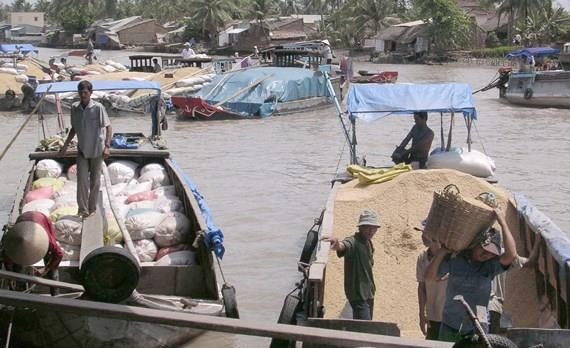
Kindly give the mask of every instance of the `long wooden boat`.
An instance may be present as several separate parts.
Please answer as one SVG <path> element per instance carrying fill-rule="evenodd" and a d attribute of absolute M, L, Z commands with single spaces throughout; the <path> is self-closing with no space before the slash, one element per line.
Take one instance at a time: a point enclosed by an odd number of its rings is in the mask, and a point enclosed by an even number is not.
<path fill-rule="evenodd" d="M 332 188 L 321 216 L 309 231 L 300 258 L 299 267 L 304 279 L 299 290 L 291 293 L 285 299 L 279 322 L 293 324 L 418 338 L 423 337 L 419 329 L 416 274 L 416 261 L 420 252 L 424 249 L 418 227 L 428 215 L 435 191 L 440 191 L 449 184 L 456 184 L 463 195 L 475 197 L 484 192 L 494 193 L 500 208 L 516 241 L 518 254 L 527 258 L 535 246 L 539 248 L 538 263 L 534 269 L 513 270 L 506 272 L 504 312 L 510 314 L 512 325 L 504 334 L 520 347 L 528 347 L 543 343 L 545 347 L 561 347 L 567 345 L 570 330 L 570 237 L 535 207 L 521 194 L 513 193 L 484 179 L 451 169 L 404 170 L 376 184 L 364 176 L 341 173 L 332 181 Z M 373 239 L 374 249 L 374 276 L 377 290 L 374 308 L 375 316 L 372 322 L 352 320 L 349 306 L 343 290 L 343 262 L 322 238 L 334 236 L 341 240 L 355 232 L 358 216 L 364 209 L 373 209 L 379 214 L 381 228 Z M 432 112 L 463 112 L 466 118 L 475 114 L 470 92 L 461 93 L 449 92 L 456 97 L 464 94 L 464 100 L 446 98 L 450 106 L 426 96 L 423 89 L 417 89 L 424 97 L 417 94 L 413 104 L 405 108 L 385 93 L 388 86 L 384 86 L 381 97 L 372 93 L 374 86 L 366 93 L 348 93 L 347 106 L 352 120 L 371 115 L 412 113 L 415 109 Z M 352 165 L 360 163 L 356 154 L 356 135 L 346 135 L 350 143 Z M 446 93 L 442 88 L 438 93 L 444 101 Z M 394 108 L 383 103 L 386 99 Z"/>
<path fill-rule="evenodd" d="M 111 246 L 92 248 L 93 235 L 103 236 L 103 214 L 115 214 L 114 208 L 110 209 L 100 204 L 96 215 L 83 221 L 79 261 L 62 261 L 59 267 L 59 282 L 55 282 L 62 292 L 58 297 L 68 307 L 76 306 L 77 301 L 90 302 L 96 300 L 116 303 L 122 307 L 135 306 L 162 310 L 167 315 L 172 312 L 197 314 L 207 316 L 238 316 L 233 287 L 219 287 L 214 269 L 215 259 L 223 255 L 223 236 L 213 223 L 208 207 L 192 181 L 186 176 L 167 150 L 156 148 L 156 141 L 147 139 L 136 149 L 112 149 L 107 163 L 127 159 L 141 165 L 155 163 L 163 166 L 178 198 L 182 201 L 184 214 L 190 222 L 189 235 L 184 242 L 195 257 L 195 261 L 181 264 L 174 263 L 138 262 L 138 280 L 135 291 L 128 297 L 114 301 L 93 296 L 93 291 L 89 292 L 90 283 L 86 281 L 85 271 L 87 260 L 103 253 L 129 252 L 127 241 L 124 249 Z M 4 337 L 10 337 L 11 346 L 26 347 L 154 347 L 178 346 L 203 333 L 202 329 L 141 322 L 124 315 L 116 319 L 101 318 L 95 315 L 58 309 L 57 305 L 40 307 L 12 306 L 1 305 L 0 310 L 0 334 Z M 19 189 L 7 224 L 14 224 L 24 205 L 23 197 L 31 190 L 38 162 L 45 159 L 53 159 L 61 163 L 64 169 L 75 163 L 76 151 L 71 151 L 64 157 L 60 157 L 57 152 L 34 152 L 29 155 L 31 161 L 27 178 Z M 49 282 L 27 287 L 25 292 L 41 298 L 50 297 Z M 137 85 L 160 91 L 160 87 L 147 81 Z M 19 279 L 17 274 L 2 271 L 0 278 Z M 121 271 L 121 285 L 130 276 Z M 108 266 L 101 266 L 101 272 L 113 272 Z M 53 90 L 57 91 L 65 87 L 54 83 Z M 4 280 L 1 288 L 10 289 Z M 138 133 L 139 140 L 146 138 Z M 102 182 L 102 191 L 107 184 Z"/>
<path fill-rule="evenodd" d="M 500 90 L 500 97 L 509 102 L 514 104 L 541 107 L 570 108 L 570 71 L 558 70 L 546 70 L 540 71 L 534 66 L 528 64 L 527 59 L 533 61 L 542 57 L 555 56 L 560 55 L 559 50 L 548 48 L 534 48 L 513 52 L 506 57 L 513 59 L 520 58 L 522 67 L 518 72 L 502 69 L 500 72 L 508 75 L 508 81 L 498 86 Z"/>
<path fill-rule="evenodd" d="M 171 100 L 180 118 L 191 120 L 213 120 L 255 118 L 266 117 L 270 115 L 283 115 L 332 106 L 332 102 L 325 79 L 321 73 L 302 68 L 290 67 L 253 67 L 223 74 L 215 77 L 210 84 L 205 86 L 197 93 L 191 96 L 172 96 Z M 335 77 L 330 80 L 334 88 L 338 90 L 340 86 L 340 78 Z"/>

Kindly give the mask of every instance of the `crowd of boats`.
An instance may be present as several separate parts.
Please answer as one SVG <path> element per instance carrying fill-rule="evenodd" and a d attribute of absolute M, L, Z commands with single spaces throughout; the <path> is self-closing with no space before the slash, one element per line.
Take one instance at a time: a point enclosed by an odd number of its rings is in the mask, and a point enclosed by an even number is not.
<path fill-rule="evenodd" d="M 205 120 L 267 117 L 323 107 L 338 117 L 350 151 L 350 164 L 359 166 L 368 183 L 359 186 L 366 197 L 373 193 L 366 187 L 418 172 L 410 168 L 386 175 L 390 166 L 373 167 L 358 156 L 356 126 L 359 120 L 377 120 L 389 115 L 410 115 L 417 111 L 440 115 L 442 143 L 432 154 L 433 159 L 427 163 L 427 171 L 452 170 L 496 186 L 493 160 L 472 147 L 471 127 L 478 119 L 471 88 L 459 83 L 423 84 L 397 84 L 398 72 L 360 72 L 353 76 L 351 59 L 342 57 L 338 65 L 326 64 L 317 48 L 322 42 L 268 48 L 248 57 L 182 59 L 176 55 L 132 55 L 129 68 L 113 60 L 74 68 L 64 60 L 45 63 L 23 54 L 22 50 L 4 55 L 0 75 L 12 84 L 7 84 L 2 103 L 7 110 L 21 107 L 40 113 L 48 112 L 50 108 L 63 117 L 63 109 L 77 98 L 77 85 L 83 78 L 93 82 L 95 98 L 102 102 L 113 116 L 151 112 L 152 134 L 116 132 L 108 164 L 129 160 L 138 166 L 159 165 L 172 192 L 171 199 L 179 201 L 178 211 L 188 219 L 189 225 L 180 250 L 191 250 L 194 261 L 181 264 L 153 261 L 143 262 L 113 204 L 102 204 L 117 221 L 123 244 L 121 248 L 103 243 L 106 217 L 100 213 L 83 221 L 77 258 L 61 265 L 59 282 L 23 274 L 0 271 L 3 280 L 0 292 L 0 329 L 7 340 L 26 347 L 159 347 L 182 344 L 206 329 L 238 333 L 236 326 L 221 319 L 217 322 L 181 317 L 170 319 L 174 314 L 197 314 L 201 316 L 240 318 L 234 289 L 224 278 L 222 287 L 214 269 L 224 255 L 223 234 L 213 222 L 204 198 L 165 148 L 160 136 L 164 114 L 170 111 L 187 120 Z M 537 323 L 531 329 L 513 328 L 508 336 L 522 347 L 541 343 L 547 346 L 570 330 L 570 237 L 520 194 L 513 194 L 509 202 L 513 214 L 519 214 L 513 230 L 524 243 L 520 248 L 523 254 L 531 250 L 539 233 L 545 242 L 534 283 L 524 285 L 538 289 L 534 302 L 543 304 L 550 319 L 549 338 Z M 299 264 L 303 277 L 297 289 L 286 297 L 278 323 L 329 328 L 347 327 L 347 322 L 326 316 L 326 307 L 333 299 L 327 297 L 325 282 L 337 269 L 330 267 L 329 245 L 321 240 L 338 232 L 335 215 L 344 216 L 338 192 L 359 178 L 354 172 L 343 171 L 333 182 L 330 196 L 322 213 L 308 233 Z M 569 107 L 570 73 L 560 70 L 538 71 L 527 63 L 555 56 L 563 56 L 570 47 L 566 45 L 562 53 L 544 48 L 519 50 L 508 55 L 527 64 L 517 72 L 505 68 L 490 87 L 498 87 L 501 96 L 514 103 L 522 102 L 533 105 Z M 50 148 L 32 152 L 28 177 L 19 189 L 7 226 L 14 223 L 23 210 L 38 178 L 36 172 L 41 161 L 56 160 L 68 174 L 76 154 L 70 150 L 62 159 Z M 274 336 L 273 346 L 291 346 L 295 339 L 323 342 L 315 332 L 301 330 L 294 334 L 279 326 L 261 329 L 243 324 L 241 333 Z M 444 147 L 444 113 L 450 114 L 451 124 L 455 113 L 464 117 L 468 133 L 467 146 L 451 147 L 451 127 Z M 368 325 L 368 332 L 399 336 L 399 331 L 383 331 Z M 360 341 L 350 341 L 348 335 L 345 342 L 378 343 L 372 336 L 359 336 Z M 413 341 L 414 346 L 443 347 L 443 343 Z M 394 346 L 410 346 L 410 341 L 388 341 Z M 108 302 L 95 312 L 93 300 Z M 25 285 L 17 291 L 10 284 L 11 280 Z M 54 287 L 62 293 L 54 298 L 49 295 Z M 451 183 L 442 179 L 437 185 L 443 187 Z M 340 107 L 346 93 L 346 110 Z M 115 184 L 107 187 L 107 198 Z"/>

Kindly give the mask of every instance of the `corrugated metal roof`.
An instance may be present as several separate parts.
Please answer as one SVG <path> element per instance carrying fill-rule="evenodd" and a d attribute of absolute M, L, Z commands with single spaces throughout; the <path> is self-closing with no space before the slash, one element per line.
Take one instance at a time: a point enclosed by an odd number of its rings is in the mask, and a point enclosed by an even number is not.
<path fill-rule="evenodd" d="M 231 29 L 225 32 L 228 34 L 238 34 L 240 33 L 248 30 L 248 28 L 235 28 Z"/>

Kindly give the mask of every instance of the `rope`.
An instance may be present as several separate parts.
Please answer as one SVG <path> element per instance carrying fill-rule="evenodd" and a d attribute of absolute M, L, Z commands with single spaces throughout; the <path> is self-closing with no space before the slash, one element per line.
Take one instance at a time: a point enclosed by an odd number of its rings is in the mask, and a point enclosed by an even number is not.
<path fill-rule="evenodd" d="M 44 100 L 48 93 L 51 88 L 51 85 L 46 91 L 38 103 L 30 113 L 24 121 L 23 123 L 17 131 L 16 133 L 5 148 L 0 155 L 0 161 L 2 160 L 5 155 L 11 147 L 17 138 L 23 130 L 31 118 L 35 113 Z"/>
<path fill-rule="evenodd" d="M 496 72 L 495 74 L 489 83 L 485 86 L 471 93 L 474 94 L 475 94 L 482 91 L 486 91 L 492 88 L 496 87 L 496 83 L 500 80 L 500 76 L 498 76 L 499 72 Z"/>
<path fill-rule="evenodd" d="M 475 125 L 475 128 L 477 135 L 480 140 L 483 151 L 485 154 L 485 155 L 489 156 L 485 148 L 483 139 L 480 135 L 478 129 L 476 121 L 471 124 Z"/>
<path fill-rule="evenodd" d="M 347 142 L 345 141 L 343 141 L 343 145 L 341 150 L 340 153 L 339 157 L 335 171 L 335 177 L 337 173 L 338 175 L 339 167 L 340 169 L 340 164 L 342 160 L 346 146 Z"/>
<path fill-rule="evenodd" d="M 216 255 L 215 255 L 217 263 L 220 273 L 221 276 L 224 284 L 227 284 L 223 271 L 221 265 L 219 257 Z"/>

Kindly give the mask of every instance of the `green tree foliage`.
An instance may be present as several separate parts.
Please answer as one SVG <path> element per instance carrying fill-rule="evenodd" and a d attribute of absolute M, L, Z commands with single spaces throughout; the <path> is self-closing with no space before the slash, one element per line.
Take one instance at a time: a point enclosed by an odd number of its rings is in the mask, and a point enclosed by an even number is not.
<path fill-rule="evenodd" d="M 57 17 L 61 24 L 64 30 L 68 33 L 81 33 L 88 27 L 92 24 L 94 20 L 94 16 L 91 10 L 87 6 L 83 6 L 75 9 L 67 9 L 60 13 L 58 17 Z"/>
<path fill-rule="evenodd" d="M 436 51 L 444 51 L 468 47 L 473 28 L 473 24 L 469 18 L 459 9 L 455 0 L 414 0 L 414 5 L 423 19 L 431 19 L 432 24 L 430 28 Z"/>
<path fill-rule="evenodd" d="M 25 0 L 14 0 L 11 5 L 11 11 L 16 12 L 27 12 L 32 11 L 33 7 L 33 5 L 29 2 Z"/>
<path fill-rule="evenodd" d="M 230 20 L 235 16 L 240 13 L 240 9 L 236 6 L 236 2 L 229 0 L 194 0 L 189 3 L 192 8 L 191 18 L 193 25 L 197 26 L 205 37 L 207 33 L 212 38 L 218 34 L 220 28 L 222 28 L 226 22 Z"/>

